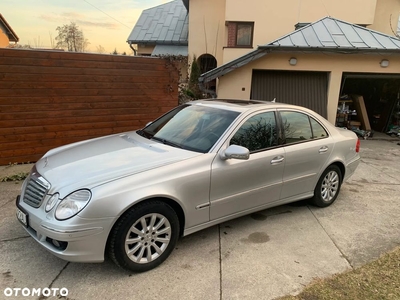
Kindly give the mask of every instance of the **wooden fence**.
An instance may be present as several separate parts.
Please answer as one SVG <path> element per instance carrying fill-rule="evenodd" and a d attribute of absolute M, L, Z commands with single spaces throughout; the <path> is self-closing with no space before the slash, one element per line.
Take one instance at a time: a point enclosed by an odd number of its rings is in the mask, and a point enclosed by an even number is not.
<path fill-rule="evenodd" d="M 0 49 L 0 165 L 18 162 L 34 162 L 50 149 L 61 145 L 99 136 L 137 129 L 176 106 L 178 102 L 178 72 L 175 66 L 166 60 L 157 58 L 107 55 L 46 51 L 21 50 L 17 49 Z"/>

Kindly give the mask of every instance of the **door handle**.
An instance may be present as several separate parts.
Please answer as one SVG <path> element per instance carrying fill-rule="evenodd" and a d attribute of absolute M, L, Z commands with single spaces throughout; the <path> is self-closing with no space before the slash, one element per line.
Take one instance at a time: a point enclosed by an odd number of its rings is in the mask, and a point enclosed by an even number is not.
<path fill-rule="evenodd" d="M 284 157 L 282 156 L 278 156 L 274 158 L 271 160 L 271 163 L 272 165 L 282 163 L 284 161 Z"/>
<path fill-rule="evenodd" d="M 320 155 L 322 153 L 324 153 L 328 151 L 328 147 L 326 146 L 324 146 L 320 148 L 319 151 Z"/>

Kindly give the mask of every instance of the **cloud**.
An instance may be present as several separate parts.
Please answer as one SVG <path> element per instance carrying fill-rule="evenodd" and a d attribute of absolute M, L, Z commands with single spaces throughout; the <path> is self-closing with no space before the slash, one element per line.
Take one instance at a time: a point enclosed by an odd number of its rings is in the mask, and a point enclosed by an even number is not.
<path fill-rule="evenodd" d="M 59 14 L 44 14 L 40 15 L 40 18 L 47 21 L 57 23 L 60 25 L 63 24 L 69 24 L 70 22 L 74 22 L 78 25 L 89 27 L 97 27 L 115 30 L 120 28 L 120 25 L 116 22 L 110 22 L 98 21 L 92 18 L 92 21 L 86 17 L 82 14 L 73 12 L 66 12 Z"/>
<path fill-rule="evenodd" d="M 94 22 L 88 21 L 76 20 L 76 22 L 78 25 L 94 27 L 100 27 L 114 30 L 120 28 L 120 26 L 118 23 L 102 22 Z"/>
<path fill-rule="evenodd" d="M 174 1 L 172 0 L 145 0 L 147 1 L 139 0 L 119 0 L 118 2 L 118 6 L 120 7 L 124 7 L 127 9 L 139 9 L 141 10 L 150 8 L 167 2 Z M 115 4 L 115 0 L 103 0 L 95 2 L 91 0 L 88 2 L 94 3 L 101 8 L 106 8 L 112 10 L 116 7 Z M 101 2 L 101 7 L 100 5 Z"/>
<path fill-rule="evenodd" d="M 65 12 L 61 14 L 62 17 L 69 18 L 81 18 L 85 17 L 81 14 L 74 12 Z"/>

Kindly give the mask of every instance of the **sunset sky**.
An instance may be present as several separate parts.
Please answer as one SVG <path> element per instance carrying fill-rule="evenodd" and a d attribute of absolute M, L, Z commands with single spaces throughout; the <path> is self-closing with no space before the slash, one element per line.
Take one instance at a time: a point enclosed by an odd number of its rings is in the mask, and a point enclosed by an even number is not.
<path fill-rule="evenodd" d="M 130 33 L 143 10 L 152 7 L 171 1 L 172 0 L 1 0 L 0 7 L 0 12 L 18 36 L 20 40 L 19 44 L 23 45 L 28 44 L 33 47 L 50 48 L 51 44 L 51 36 L 54 40 L 57 34 L 56 28 L 65 24 L 69 24 L 71 21 L 76 23 L 83 32 L 85 37 L 90 43 L 87 50 L 95 52 L 97 47 L 100 45 L 105 48 L 106 52 L 112 52 L 115 48 L 119 53 L 125 52 L 130 53 L 131 51 L 126 41 Z"/>

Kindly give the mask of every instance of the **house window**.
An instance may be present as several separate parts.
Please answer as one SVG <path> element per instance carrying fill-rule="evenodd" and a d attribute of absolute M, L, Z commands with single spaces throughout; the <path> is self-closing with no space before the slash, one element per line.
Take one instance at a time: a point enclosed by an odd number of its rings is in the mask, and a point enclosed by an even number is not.
<path fill-rule="evenodd" d="M 253 42 L 254 22 L 228 22 L 228 47 L 236 47 L 243 48 L 252 47 Z"/>

